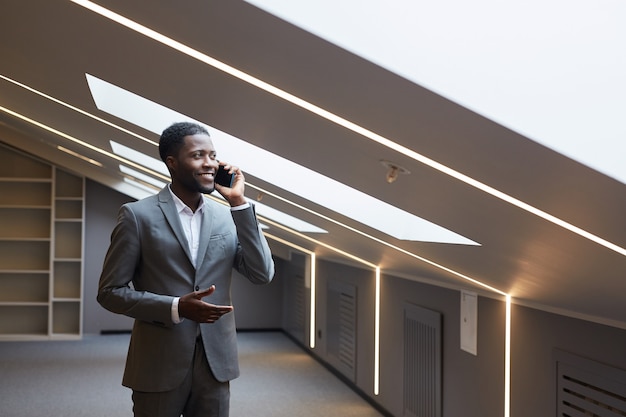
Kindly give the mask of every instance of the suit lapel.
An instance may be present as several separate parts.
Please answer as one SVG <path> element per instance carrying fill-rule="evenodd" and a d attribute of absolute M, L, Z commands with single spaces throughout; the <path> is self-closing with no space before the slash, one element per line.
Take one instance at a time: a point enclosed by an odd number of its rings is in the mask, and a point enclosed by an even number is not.
<path fill-rule="evenodd" d="M 158 193 L 158 203 L 177 240 L 184 251 L 190 262 L 193 262 L 189 250 L 189 245 L 185 236 L 180 220 L 180 218 L 168 187 L 167 186 Z"/>
<path fill-rule="evenodd" d="M 198 249 L 196 265 L 196 270 L 199 270 L 204 258 L 207 251 L 214 222 L 214 214 L 212 205 L 208 203 L 210 202 L 205 197 L 204 202 L 204 206 L 202 215 L 202 219 L 200 235 L 201 236 Z"/>

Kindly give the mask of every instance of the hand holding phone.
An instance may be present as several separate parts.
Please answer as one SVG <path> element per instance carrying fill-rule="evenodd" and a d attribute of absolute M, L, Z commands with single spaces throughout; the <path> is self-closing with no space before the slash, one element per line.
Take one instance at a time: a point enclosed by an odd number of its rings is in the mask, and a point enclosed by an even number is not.
<path fill-rule="evenodd" d="M 230 174 L 224 167 L 223 165 L 220 165 L 217 171 L 214 179 L 215 183 L 231 188 L 235 177 L 235 173 Z"/>

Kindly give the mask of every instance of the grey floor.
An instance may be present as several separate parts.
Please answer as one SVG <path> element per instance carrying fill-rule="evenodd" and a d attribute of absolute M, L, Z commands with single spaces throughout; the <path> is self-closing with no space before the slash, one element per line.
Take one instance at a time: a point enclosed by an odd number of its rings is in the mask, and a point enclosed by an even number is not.
<path fill-rule="evenodd" d="M 129 335 L 87 335 L 80 341 L 30 342 L 0 342 L 0 417 L 68 416 L 73 417 L 110 417 L 131 415 L 130 391 L 120 384 Z M 231 417 L 279 417 L 340 416 L 376 417 L 381 415 L 364 400 L 280 332 L 245 332 L 239 334 L 239 350 L 242 376 L 231 383 Z"/>

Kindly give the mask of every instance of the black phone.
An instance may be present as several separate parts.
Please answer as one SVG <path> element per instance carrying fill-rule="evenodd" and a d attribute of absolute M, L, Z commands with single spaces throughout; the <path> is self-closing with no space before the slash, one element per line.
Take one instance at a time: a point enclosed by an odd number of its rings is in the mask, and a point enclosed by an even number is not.
<path fill-rule="evenodd" d="M 217 171 L 214 179 L 215 183 L 228 187 L 232 187 L 233 182 L 234 180 L 235 174 L 230 174 L 226 169 L 225 170 L 223 165 L 220 165 Z"/>

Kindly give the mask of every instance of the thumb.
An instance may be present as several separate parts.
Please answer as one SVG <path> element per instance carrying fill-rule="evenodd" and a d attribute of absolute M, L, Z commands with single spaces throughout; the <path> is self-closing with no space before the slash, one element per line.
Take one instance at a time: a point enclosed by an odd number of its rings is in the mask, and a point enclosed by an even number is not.
<path fill-rule="evenodd" d="M 212 294 L 215 290 L 215 285 L 212 285 L 212 286 L 206 289 L 196 292 L 196 297 L 199 299 L 206 297 Z"/>

